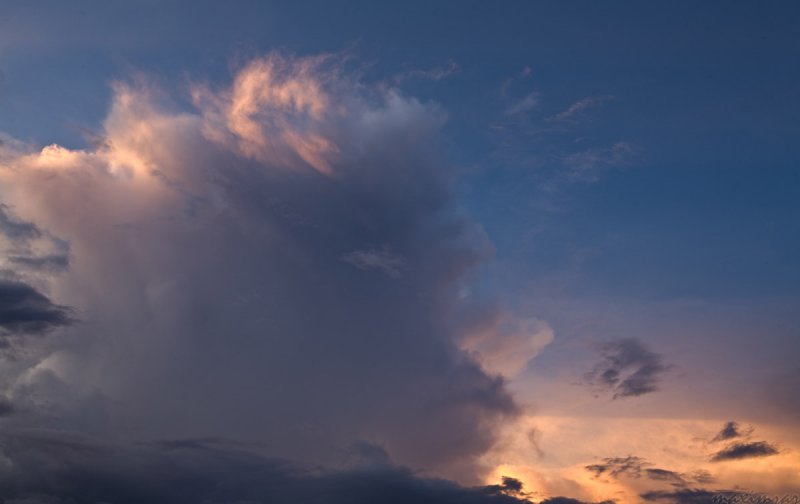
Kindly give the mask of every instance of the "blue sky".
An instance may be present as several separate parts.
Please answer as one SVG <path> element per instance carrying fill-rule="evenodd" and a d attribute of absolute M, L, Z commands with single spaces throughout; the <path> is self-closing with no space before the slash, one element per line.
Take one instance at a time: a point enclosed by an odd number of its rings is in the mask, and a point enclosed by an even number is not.
<path fill-rule="evenodd" d="M 446 173 L 444 186 L 417 171 L 420 187 L 387 176 L 395 190 L 373 181 L 343 192 L 330 201 L 341 213 L 318 214 L 315 199 L 292 183 L 276 182 L 270 201 L 288 215 L 300 207 L 336 229 L 336 215 L 346 221 L 339 231 L 324 238 L 367 243 L 341 257 L 360 271 L 376 268 L 394 279 L 411 275 L 417 242 L 402 234 L 412 228 L 430 239 L 438 254 L 427 267 L 450 271 L 431 285 L 414 283 L 426 297 L 453 276 L 463 310 L 477 312 L 454 327 L 493 327 L 500 341 L 525 329 L 534 332 L 528 360 L 510 375 L 477 356 L 499 347 L 482 336 L 453 336 L 457 347 L 473 357 L 488 378 L 498 371 L 512 397 L 531 409 L 523 422 L 540 422 L 560 442 L 557 418 L 586 434 L 590 418 L 685 418 L 697 422 L 674 430 L 688 437 L 733 419 L 771 432 L 786 446 L 795 446 L 799 403 L 793 396 L 800 374 L 800 218 L 800 9 L 795 2 L 396 2 L 111 2 L 4 2 L 0 7 L 0 129 L 6 146 L 24 145 L 0 160 L 14 166 L 51 143 L 83 154 L 105 156 L 101 142 L 120 137 L 128 120 L 116 81 L 147 92 L 149 107 L 171 117 L 203 117 L 206 139 L 230 85 L 252 62 L 276 53 L 292 61 L 287 71 L 305 77 L 305 64 L 325 86 L 345 74 L 347 93 L 328 90 L 328 99 L 376 115 L 396 92 L 405 112 L 386 124 L 386 144 L 367 161 L 390 166 L 421 158 L 426 171 Z M 548 496 L 572 486 L 541 483 L 547 480 L 582 481 L 568 471 L 584 457 L 612 457 L 598 452 L 571 454 L 561 466 L 546 458 L 535 469 L 503 460 L 503 454 L 483 439 L 470 454 L 471 469 L 400 451 L 399 462 L 466 483 L 497 476 L 501 466 Z M 6 190 L 10 220 L 63 229 L 76 261 L 95 256 L 87 233 L 39 212 L 34 204 L 45 191 Z M 624 371 L 656 363 L 651 389 L 617 400 L 593 372 L 627 352 L 636 356 Z M 470 262 L 450 249 L 448 226 L 426 228 L 427 204 L 439 197 L 447 210 L 472 222 L 463 231 L 484 256 L 462 272 L 452 265 Z M 28 282 L 69 306 L 92 301 L 77 283 L 33 275 Z M 580 488 L 578 499 L 602 498 L 605 492 L 644 492 L 635 486 Z M 369 290 L 377 286 L 321 269 L 318 277 Z M 355 214 L 357 208 L 387 219 L 379 233 Z M 325 249 L 307 231 L 287 231 L 293 242 Z M 393 123 L 426 134 L 418 144 L 396 135 Z M 125 327 L 154 327 L 184 308 L 175 308 L 167 318 L 127 320 Z M 367 430 L 341 436 L 386 436 L 389 455 L 398 436 Z M 322 54 L 334 59 L 335 72 L 304 60 Z M 136 268 L 170 277 L 152 257 Z M 98 327 L 114 317 L 98 310 L 85 327 Z M 389 208 L 371 208 L 379 199 L 403 201 L 403 189 L 410 199 Z M 200 106 L 191 93 L 205 85 L 210 100 Z M 267 161 L 245 149 L 242 165 Z M 424 319 L 429 313 L 410 300 L 407 310 Z M 795 458 L 780 461 L 780 471 L 798 470 Z M 234 292 L 247 284 L 244 272 L 228 286 Z M 436 155 L 429 154 L 427 132 L 435 130 Z M 607 449 L 636 450 L 609 437 Z M 148 285 L 140 290 L 143 298 L 167 286 Z M 407 330 L 423 332 L 438 326 L 421 322 Z M 410 284 L 386 299 L 407 299 Z M 308 182 L 322 202 L 325 184 Z M 745 473 L 721 472 L 720 481 L 727 482 Z M 352 355 L 367 352 L 356 337 Z M 186 195 L 204 191 L 187 182 Z M 792 489 L 776 477 L 773 488 Z M 349 135 L 350 122 L 334 125 Z M 34 367 L 56 354 L 44 352 Z M 97 378 L 71 377 L 84 385 Z M 158 425 L 153 436 L 172 432 Z M 118 271 L 109 257 L 105 271 Z M 208 159 L 229 159 L 214 151 Z M 13 270 L 8 278 L 28 278 Z"/>

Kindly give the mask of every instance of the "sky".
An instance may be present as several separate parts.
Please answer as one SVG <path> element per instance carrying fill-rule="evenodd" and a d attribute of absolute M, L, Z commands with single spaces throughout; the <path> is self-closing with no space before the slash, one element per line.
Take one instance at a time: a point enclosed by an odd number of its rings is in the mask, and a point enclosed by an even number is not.
<path fill-rule="evenodd" d="M 719 503 L 765 498 L 788 503 L 800 495 L 800 210 L 800 9 L 795 2 L 525 2 L 9 1 L 0 1 L 0 501 L 11 504 L 96 503 L 541 503 Z"/>

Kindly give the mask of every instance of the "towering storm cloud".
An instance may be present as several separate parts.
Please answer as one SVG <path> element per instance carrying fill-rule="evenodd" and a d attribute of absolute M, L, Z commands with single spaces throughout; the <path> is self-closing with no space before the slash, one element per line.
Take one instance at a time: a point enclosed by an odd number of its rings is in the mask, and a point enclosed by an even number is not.
<path fill-rule="evenodd" d="M 60 268 L 30 268 L 1 284 L 3 295 L 17 296 L 38 314 L 41 329 L 68 324 L 62 304 L 71 306 L 77 321 L 3 375 L 6 396 L 21 407 L 8 424 L 55 426 L 130 440 L 214 436 L 251 443 L 273 456 L 323 464 L 345 461 L 355 441 L 375 442 L 396 462 L 471 479 L 473 458 L 491 445 L 495 422 L 518 412 L 500 377 L 480 367 L 478 354 L 463 352 L 457 345 L 472 328 L 461 319 L 458 293 L 471 269 L 492 251 L 480 228 L 458 210 L 452 196 L 453 170 L 440 151 L 439 130 L 446 117 L 435 107 L 391 91 L 372 89 L 349 74 L 335 57 L 294 58 L 273 54 L 247 63 L 228 86 L 193 85 L 191 94 L 194 108 L 183 111 L 146 83 L 117 84 L 99 148 L 75 151 L 54 145 L 39 149 L 8 140 L 2 147 L 2 202 L 22 220 L 0 220 L 5 234 L 48 233 L 69 251 Z M 36 282 L 42 294 L 23 283 Z"/>

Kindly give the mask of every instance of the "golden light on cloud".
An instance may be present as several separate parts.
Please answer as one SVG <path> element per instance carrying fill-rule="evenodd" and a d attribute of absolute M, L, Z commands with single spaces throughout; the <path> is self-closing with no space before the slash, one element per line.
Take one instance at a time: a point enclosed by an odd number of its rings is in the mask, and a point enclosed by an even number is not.
<path fill-rule="evenodd" d="M 718 462 L 711 461 L 713 454 L 725 447 L 725 443 L 711 441 L 725 422 L 716 420 L 644 418 L 572 417 L 527 416 L 504 428 L 499 441 L 492 450 L 482 457 L 481 464 L 487 468 L 486 484 L 497 484 L 504 475 L 519 479 L 532 494 L 540 498 L 569 495 L 589 501 L 614 500 L 621 503 L 640 503 L 642 493 L 655 490 L 669 491 L 677 488 L 727 490 L 744 490 L 754 492 L 800 492 L 800 456 L 789 431 L 769 425 L 753 425 L 753 435 L 771 440 L 780 450 L 776 455 Z"/>
<path fill-rule="evenodd" d="M 468 352 L 488 371 L 511 379 L 522 372 L 530 361 L 536 357 L 554 338 L 554 331 L 546 322 L 533 318 L 523 318 L 507 311 L 495 313 L 491 319 L 487 320 L 473 331 L 464 336 L 461 342 L 461 348 Z"/>
<path fill-rule="evenodd" d="M 195 86 L 192 91 L 194 103 L 202 110 L 205 119 L 204 132 L 210 139 L 236 147 L 244 156 L 278 165 L 293 167 L 305 164 L 326 175 L 333 174 L 331 161 L 338 151 L 328 116 L 341 114 L 343 110 L 332 105 L 332 100 L 325 88 L 328 78 L 323 66 L 328 57 L 313 57 L 289 60 L 276 54 L 250 61 L 237 75 L 231 88 L 216 93 L 203 86 Z"/>

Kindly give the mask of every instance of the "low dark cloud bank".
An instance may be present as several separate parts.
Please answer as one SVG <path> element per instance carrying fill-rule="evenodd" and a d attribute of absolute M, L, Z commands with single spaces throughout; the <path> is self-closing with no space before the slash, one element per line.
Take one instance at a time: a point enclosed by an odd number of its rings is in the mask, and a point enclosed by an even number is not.
<path fill-rule="evenodd" d="M 364 442 L 357 443 L 354 450 L 365 456 L 353 460 L 349 467 L 334 470 L 311 466 L 300 466 L 284 460 L 262 456 L 258 451 L 259 447 L 217 438 L 164 440 L 130 445 L 100 441 L 58 431 L 25 430 L 0 434 L 0 453 L 4 466 L 0 474 L 0 501 L 9 504 L 197 504 L 266 503 L 273 504 L 371 504 L 379 502 L 386 504 L 529 504 L 533 503 L 520 480 L 505 476 L 499 485 L 466 487 L 447 480 L 420 476 L 409 469 L 391 464 L 378 447 Z M 579 500 L 559 496 L 542 500 L 540 504 L 591 504 Z M 597 504 L 612 504 L 612 500 Z"/>
<path fill-rule="evenodd" d="M 670 365 L 664 362 L 663 357 L 647 348 L 644 343 L 636 339 L 629 338 L 607 343 L 601 346 L 602 361 L 596 365 L 594 369 L 585 375 L 587 383 L 601 391 L 608 391 L 612 393 L 614 399 L 639 396 L 657 391 L 660 380 L 665 372 L 670 369 Z"/>
<path fill-rule="evenodd" d="M 718 504 L 728 502 L 756 502 L 764 504 L 771 504 L 775 501 L 767 497 L 761 498 L 752 498 L 757 495 L 738 491 L 720 490 L 710 490 L 694 488 L 686 488 L 675 490 L 658 490 L 646 492 L 639 496 L 646 502 L 657 502 L 673 504 Z"/>
<path fill-rule="evenodd" d="M 502 492 L 488 492 L 483 488 L 465 488 L 444 480 L 421 478 L 406 469 L 390 466 L 366 466 L 338 471 L 302 469 L 282 461 L 267 458 L 218 442 L 200 440 L 174 441 L 128 447 L 94 443 L 81 438 L 51 433 L 27 433 L 1 436 L 0 446 L 6 467 L 0 474 L 0 492 L 3 502 L 18 504 L 94 503 L 127 504 L 267 503 L 350 504 L 368 503 L 493 504 L 518 504 L 524 502 Z"/>
<path fill-rule="evenodd" d="M 572 498 L 559 496 L 555 497 L 549 498 L 541 502 L 540 504 L 593 504 L 587 502 Z M 614 504 L 615 501 L 611 500 L 607 500 L 596 503 L 597 504 Z"/>

